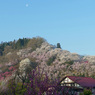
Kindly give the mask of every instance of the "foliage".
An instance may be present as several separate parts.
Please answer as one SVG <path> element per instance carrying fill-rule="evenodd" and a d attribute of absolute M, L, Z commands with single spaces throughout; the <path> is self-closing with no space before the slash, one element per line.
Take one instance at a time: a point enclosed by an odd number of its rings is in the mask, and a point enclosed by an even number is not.
<path fill-rule="evenodd" d="M 31 65 L 32 69 L 35 69 L 38 65 L 37 61 L 36 63 L 36 58 L 29 58 L 31 62 Z"/>
<path fill-rule="evenodd" d="M 73 61 L 69 61 L 65 62 L 65 64 L 71 65 L 75 62 Z"/>
<path fill-rule="evenodd" d="M 27 39 L 25 38 L 17 40 L 17 41 L 1 43 L 0 46 L 0 54 L 3 56 L 0 56 L 0 79 L 2 79 L 3 80 L 8 74 L 10 77 L 13 70 L 13 68 L 15 69 L 14 65 L 18 66 L 20 61 L 24 59 L 25 58 L 29 58 L 31 60 L 31 64 L 32 68 L 27 69 L 26 72 L 31 72 L 31 70 L 36 69 L 38 65 L 40 65 L 40 69 L 43 70 L 44 74 L 46 71 L 49 78 L 49 79 L 53 78 L 57 78 L 61 76 L 68 75 L 80 76 L 84 76 L 95 77 L 95 66 L 92 64 L 88 63 L 85 61 L 78 60 L 74 61 L 71 61 L 75 58 L 76 60 L 77 55 L 73 56 L 72 55 L 72 54 L 66 51 L 59 49 L 57 49 L 51 45 L 45 42 L 46 43 L 42 43 L 45 41 L 43 38 L 38 37 L 31 39 Z M 29 83 L 30 79 L 31 78 L 26 77 L 23 81 L 24 81 L 24 83 Z M 36 92 L 36 89 L 39 93 L 39 86 L 36 85 L 37 86 L 35 90 Z M 33 82 L 35 85 L 35 80 L 37 81 L 34 77 Z M 17 55 L 18 49 L 20 54 L 21 53 L 22 54 Z M 37 77 L 39 81 L 41 78 L 41 77 L 39 78 Z M 29 48 L 28 47 L 32 48 L 32 49 L 28 49 Z M 68 61 L 64 63 L 63 63 L 64 61 Z M 42 46 L 41 47 L 41 48 L 38 47 Z M 47 64 L 48 66 L 45 65 Z M 28 48 L 26 49 L 24 48 Z M 29 52 L 27 51 L 29 50 Z M 13 67 L 11 67 L 12 65 Z M 21 84 L 23 85 L 23 83 Z M 19 50 L 20 49 L 22 50 Z M 25 51 L 27 52 L 24 52 Z M 23 80 L 23 77 L 22 78 Z"/>
<path fill-rule="evenodd" d="M 22 38 L 24 39 L 19 38 L 17 41 L 13 40 L 15 41 L 6 42 L 2 42 L 0 45 L 0 56 L 2 56 L 10 52 L 12 52 L 16 50 L 21 49 L 28 47 L 32 47 L 32 51 L 35 50 L 35 49 L 40 47 L 43 42 L 45 42 L 45 39 L 44 39 L 40 37 L 35 37 L 31 39 L 27 38 Z"/>
<path fill-rule="evenodd" d="M 9 80 L 8 85 L 8 89 L 9 87 L 8 93 L 7 91 L 8 95 L 12 94 L 10 95 L 24 95 L 25 91 L 26 93 L 26 88 L 24 84 L 22 89 L 22 83 L 20 83 L 20 82 L 16 84 L 14 80 Z"/>
<path fill-rule="evenodd" d="M 17 41 L 13 40 L 15 41 L 6 42 L 2 42 L 0 45 L 0 56 L 2 56 L 8 53 L 9 52 L 16 50 L 25 48 L 26 47 L 32 47 L 32 50 L 34 50 L 39 47 L 40 47 L 43 42 L 44 42 L 46 41 L 42 38 L 40 37 L 36 37 L 31 39 L 25 38 L 21 39 L 20 37 Z"/>
<path fill-rule="evenodd" d="M 56 58 L 56 56 L 53 56 L 49 58 L 47 62 L 47 65 L 50 66 Z"/>
<path fill-rule="evenodd" d="M 84 89 L 83 93 L 80 93 L 80 95 L 92 95 L 92 93 L 90 89 Z"/>
<path fill-rule="evenodd" d="M 91 95 L 92 93 L 90 89 L 84 89 L 84 93 L 83 91 L 84 95 Z"/>
<path fill-rule="evenodd" d="M 14 79 L 10 80 L 9 79 L 8 86 L 9 89 L 6 95 L 41 95 L 45 92 L 50 94 L 46 94 L 48 95 L 52 95 L 49 93 L 53 93 L 49 91 L 48 93 L 48 87 L 55 87 L 57 83 L 56 82 L 58 81 L 54 82 L 50 82 L 50 80 L 47 75 L 48 74 L 44 74 L 39 72 L 39 67 L 37 70 L 33 70 L 33 71 L 29 73 L 28 78 L 29 79 L 28 83 L 24 83 L 23 85 L 25 86 L 22 88 L 22 83 L 18 83 L 16 84 Z M 54 91 L 55 95 L 59 95 L 57 91 L 56 90 Z"/>
<path fill-rule="evenodd" d="M 0 45 L 0 55 L 2 56 L 8 53 L 9 52 L 13 51 L 17 49 L 21 49 L 26 46 L 30 39 L 22 38 L 24 39 L 20 39 L 16 41 L 14 39 L 13 43 L 12 41 L 8 42 L 2 42 Z"/>
<path fill-rule="evenodd" d="M 16 42 L 15 47 L 15 49 L 20 49 L 27 45 L 30 40 L 31 39 L 22 38 L 24 39 L 20 39 Z"/>
<path fill-rule="evenodd" d="M 56 80 L 52 79 L 51 81 L 47 75 L 47 73 L 40 72 L 40 68 L 35 68 L 37 69 L 33 70 L 29 73 L 27 79 L 30 80 L 24 83 L 18 82 L 16 82 L 15 78 L 11 80 L 9 80 L 8 85 L 8 90 L 5 91 L 7 92 L 4 92 L 0 93 L 0 95 L 70 95 L 69 93 L 69 89 L 68 89 L 64 87 L 59 86 L 59 84 L 60 80 L 54 79 Z M 75 95 L 77 94 L 72 94 Z M 22 86 L 23 84 L 23 88 Z"/>
<path fill-rule="evenodd" d="M 39 48 L 44 41 L 45 43 L 45 39 L 44 39 L 40 37 L 37 37 L 32 39 L 28 42 L 27 47 L 32 47 L 32 51 L 36 50 L 36 48 Z"/>
<path fill-rule="evenodd" d="M 57 48 L 61 48 L 61 47 L 60 43 L 57 43 Z"/>

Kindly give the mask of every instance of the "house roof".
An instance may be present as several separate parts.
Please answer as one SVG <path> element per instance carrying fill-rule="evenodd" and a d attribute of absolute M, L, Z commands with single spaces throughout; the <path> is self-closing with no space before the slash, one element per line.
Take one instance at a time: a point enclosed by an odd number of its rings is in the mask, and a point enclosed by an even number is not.
<path fill-rule="evenodd" d="M 66 76 L 64 79 L 67 77 L 76 83 L 83 87 L 95 87 L 95 79 L 88 77 L 84 77 L 72 76 Z"/>

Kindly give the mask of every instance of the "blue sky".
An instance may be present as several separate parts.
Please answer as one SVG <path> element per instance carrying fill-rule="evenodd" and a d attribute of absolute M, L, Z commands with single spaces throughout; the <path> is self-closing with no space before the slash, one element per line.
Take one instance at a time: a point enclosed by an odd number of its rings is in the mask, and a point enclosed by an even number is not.
<path fill-rule="evenodd" d="M 38 36 L 45 38 L 50 44 L 56 45 L 56 43 L 60 43 L 62 48 L 62 49 L 67 50 L 71 52 L 77 53 L 83 55 L 95 55 L 95 42 L 94 44 L 95 38 L 95 0 L 1 0 L 0 3 L 0 42 L 3 41 L 3 42 L 8 41 L 13 41 L 15 38 L 16 40 L 19 38 L 30 38 Z"/>

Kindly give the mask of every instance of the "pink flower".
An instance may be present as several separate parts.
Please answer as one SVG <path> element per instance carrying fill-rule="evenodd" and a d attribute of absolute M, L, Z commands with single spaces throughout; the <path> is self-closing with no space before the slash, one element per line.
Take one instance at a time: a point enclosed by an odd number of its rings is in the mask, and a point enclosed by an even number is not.
<path fill-rule="evenodd" d="M 12 65 L 9 69 L 9 70 L 13 70 L 14 68 Z"/>

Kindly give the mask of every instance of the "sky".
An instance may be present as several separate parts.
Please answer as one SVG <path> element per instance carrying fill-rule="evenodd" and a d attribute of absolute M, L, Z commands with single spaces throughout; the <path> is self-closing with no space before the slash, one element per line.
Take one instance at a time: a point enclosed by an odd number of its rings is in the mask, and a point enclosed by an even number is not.
<path fill-rule="evenodd" d="M 73 53 L 77 53 L 83 55 L 95 55 L 95 42 L 94 44 L 95 38 L 95 0 L 0 0 L 0 42 L 6 42 L 16 40 L 20 38 L 28 38 L 37 37 L 39 36 L 44 38 L 51 44 L 55 45 L 58 43 L 60 43 L 63 50 L 67 50 Z"/>

